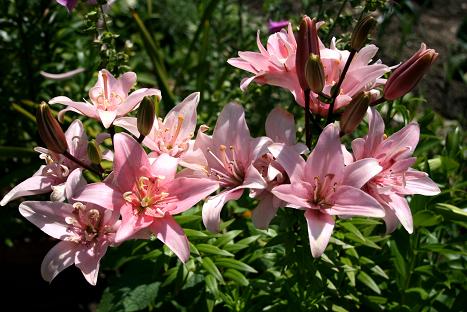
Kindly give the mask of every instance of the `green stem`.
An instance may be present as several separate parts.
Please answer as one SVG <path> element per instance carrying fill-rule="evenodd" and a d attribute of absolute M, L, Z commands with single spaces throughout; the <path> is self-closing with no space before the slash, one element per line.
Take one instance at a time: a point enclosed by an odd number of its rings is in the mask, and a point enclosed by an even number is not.
<path fill-rule="evenodd" d="M 103 9 L 103 5 L 99 5 L 100 10 L 102 19 L 103 19 L 104 27 L 104 28 L 108 33 L 109 31 L 109 27 L 108 29 L 107 21 L 105 15 L 105 13 Z"/>
<path fill-rule="evenodd" d="M 304 90 L 305 106 L 305 129 L 306 141 L 306 145 L 311 151 L 311 141 L 310 120 L 311 115 L 310 112 L 310 90 L 308 89 Z"/>
<path fill-rule="evenodd" d="M 66 150 L 63 154 L 64 156 L 77 164 L 81 167 L 86 169 L 94 173 L 100 177 L 102 177 L 102 173 L 104 172 L 99 171 L 92 167 L 86 164 L 77 158 L 72 155 L 67 151 Z"/>
<path fill-rule="evenodd" d="M 356 53 L 356 51 L 352 49 L 348 58 L 346 62 L 343 70 L 340 76 L 338 83 L 333 87 L 334 91 L 332 92 L 331 101 L 329 108 L 327 117 L 326 124 L 329 124 L 331 122 L 332 118 L 335 101 L 340 92 L 340 89 L 343 82 L 346 74 L 354 57 Z"/>
<path fill-rule="evenodd" d="M 325 42 L 328 42 L 330 39 L 334 29 L 335 29 L 338 20 L 344 8 L 347 3 L 348 0 L 344 0 L 338 11 L 331 27 L 329 30 L 328 34 L 326 38 Z"/>

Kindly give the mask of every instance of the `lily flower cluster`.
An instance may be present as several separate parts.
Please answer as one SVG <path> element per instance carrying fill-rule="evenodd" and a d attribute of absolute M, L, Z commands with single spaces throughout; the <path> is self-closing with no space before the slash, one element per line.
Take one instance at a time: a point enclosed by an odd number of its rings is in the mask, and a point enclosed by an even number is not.
<path fill-rule="evenodd" d="M 175 107 L 162 119 L 155 116 L 153 100 L 162 101 L 160 90 L 150 88 L 139 89 L 129 94 L 136 81 L 136 73 L 128 72 L 116 78 L 106 69 L 99 71 L 96 85 L 89 90 L 89 101 L 77 102 L 61 95 L 48 101 L 52 105 L 61 104 L 67 106 L 59 115 L 69 111 L 97 120 L 108 130 L 90 142 L 80 119 L 74 120 L 65 133 L 51 114 L 48 104 L 42 103 L 37 115 L 39 132 L 47 148 L 36 148 L 45 163 L 33 176 L 13 188 L 1 201 L 1 206 L 20 197 L 50 193 L 50 201 L 24 201 L 19 206 L 20 214 L 53 238 L 61 240 L 44 258 L 41 269 L 43 278 L 49 282 L 61 271 L 74 263 L 90 284 L 96 284 L 100 261 L 109 246 L 116 246 L 127 240 L 158 238 L 184 263 L 190 256 L 189 243 L 183 229 L 173 218 L 203 201 L 202 217 L 205 227 L 212 232 L 219 231 L 222 210 L 227 202 L 238 199 L 246 192 L 259 203 L 251 215 L 256 228 L 267 229 L 280 207 L 302 211 L 308 226 L 309 241 L 312 257 L 320 257 L 325 250 L 335 226 L 335 218 L 359 216 L 384 219 L 388 233 L 394 231 L 400 223 L 410 234 L 413 230 L 412 217 L 406 196 L 412 194 L 435 195 L 440 190 L 426 173 L 410 168 L 417 160 L 412 155 L 419 139 L 419 127 L 414 121 L 388 137 L 384 133 L 385 125 L 374 105 L 409 92 L 436 57 L 436 53 L 425 46 L 391 75 L 388 82 L 381 77 L 392 69 L 378 61 L 371 62 L 378 48 L 373 45 L 362 46 L 373 20 L 364 17 L 354 32 L 350 51 L 337 50 L 335 38 L 327 49 L 317 35 L 320 24 L 304 16 L 297 40 L 289 23 L 287 29 L 270 35 L 266 49 L 257 36 L 259 52 L 239 52 L 239 57 L 227 62 L 255 75 L 242 81 L 241 88 L 245 89 L 249 83 L 269 84 L 289 89 L 297 102 L 305 108 L 305 127 L 307 145 L 297 142 L 295 116 L 278 106 L 271 110 L 265 124 L 266 137 L 251 137 L 243 107 L 237 103 L 229 103 L 221 111 L 211 135 L 208 126 L 202 124 L 196 132 L 199 93 L 193 93 Z M 368 132 L 366 136 L 353 140 L 351 153 L 341 144 L 341 136 L 352 132 L 362 121 L 368 115 Z M 88 184 L 84 176 L 85 170 L 100 178 L 100 182 Z M 105 171 L 101 165 L 102 158 L 112 162 L 112 170 Z M 315 133 L 315 145 L 311 138 L 310 122 L 321 132 Z M 105 149 L 101 143 L 111 137 L 113 148 Z M 138 109 L 137 117 L 127 116 L 130 112 Z M 386 83 L 383 95 L 378 88 Z M 124 130 L 115 135 L 115 126 Z"/>

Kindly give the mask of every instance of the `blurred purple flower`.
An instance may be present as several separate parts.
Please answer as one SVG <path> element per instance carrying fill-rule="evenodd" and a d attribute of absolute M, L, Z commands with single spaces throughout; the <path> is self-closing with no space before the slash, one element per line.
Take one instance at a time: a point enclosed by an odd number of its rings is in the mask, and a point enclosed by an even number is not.
<path fill-rule="evenodd" d="M 70 12 L 76 7 L 78 0 L 56 0 L 57 3 L 67 8 L 68 11 Z"/>
<path fill-rule="evenodd" d="M 281 29 L 288 26 L 289 21 L 285 20 L 277 21 L 269 20 L 268 25 L 269 33 L 275 33 L 281 31 Z"/>

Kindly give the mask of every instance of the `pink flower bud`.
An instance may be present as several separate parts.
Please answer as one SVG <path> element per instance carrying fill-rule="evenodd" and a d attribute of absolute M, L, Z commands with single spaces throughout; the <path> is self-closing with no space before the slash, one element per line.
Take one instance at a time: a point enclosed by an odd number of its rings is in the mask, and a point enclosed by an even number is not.
<path fill-rule="evenodd" d="M 297 39 L 296 69 L 298 78 L 300 85 L 303 90 L 307 90 L 309 89 L 305 74 L 306 64 L 311 53 L 315 54 L 320 57 L 319 40 L 317 35 L 316 20 L 309 17 L 305 15 L 301 22 Z"/>
<path fill-rule="evenodd" d="M 340 120 L 341 134 L 347 134 L 352 133 L 361 122 L 366 114 L 368 108 L 371 100 L 371 96 L 370 92 L 363 92 L 358 95 L 352 99 L 352 100 L 347 106 Z"/>
<path fill-rule="evenodd" d="M 137 128 L 141 135 L 146 136 L 148 135 L 152 128 L 155 118 L 155 106 L 153 102 L 148 98 L 145 98 L 140 105 L 137 116 Z"/>
<path fill-rule="evenodd" d="M 42 102 L 39 107 L 36 114 L 36 118 L 38 129 L 39 135 L 44 143 L 45 143 L 48 149 L 56 153 L 61 154 L 66 151 L 68 147 L 65 135 L 58 122 L 52 115 L 50 111 L 49 106 L 44 102 Z"/>
<path fill-rule="evenodd" d="M 370 32 L 372 31 L 376 24 L 376 20 L 373 17 L 369 16 L 365 16 L 359 21 L 354 30 L 352 34 L 351 39 L 350 45 L 353 50 L 358 51 L 364 46 L 365 42 L 367 39 Z"/>
<path fill-rule="evenodd" d="M 384 87 L 384 97 L 389 100 L 394 100 L 406 94 L 412 90 L 427 71 L 438 56 L 438 53 L 433 49 L 426 49 L 426 45 L 422 42 L 420 50 L 416 52 L 413 56 L 398 67 L 389 78 Z"/>

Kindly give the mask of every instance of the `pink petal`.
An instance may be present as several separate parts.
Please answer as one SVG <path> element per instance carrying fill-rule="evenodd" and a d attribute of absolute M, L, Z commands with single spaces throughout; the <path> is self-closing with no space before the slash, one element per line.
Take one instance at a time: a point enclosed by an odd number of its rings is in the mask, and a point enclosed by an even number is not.
<path fill-rule="evenodd" d="M 255 52 L 246 51 L 244 52 L 238 52 L 239 57 L 244 60 L 251 64 L 255 69 L 259 71 L 266 70 L 271 66 L 271 64 L 268 59 L 268 58 L 264 57 L 261 53 Z"/>
<path fill-rule="evenodd" d="M 359 189 L 362 187 L 370 180 L 379 173 L 381 172 L 382 168 L 378 163 L 376 159 L 371 158 L 367 158 L 352 163 L 344 168 L 344 171 L 342 184 L 351 186 Z"/>
<path fill-rule="evenodd" d="M 381 143 L 377 150 L 377 154 L 384 154 L 386 155 L 385 159 L 390 159 L 396 156 L 401 153 L 404 153 L 404 157 L 411 155 L 419 141 L 419 134 L 420 132 L 418 124 L 413 122 L 408 124 L 403 128 L 397 132 L 393 134 Z"/>
<path fill-rule="evenodd" d="M 219 184 L 217 182 L 207 178 L 178 178 L 174 180 L 168 186 L 167 192 L 171 195 L 169 196 L 175 198 L 175 209 L 171 210 L 170 213 L 172 215 L 180 213 L 189 209 L 198 203 L 198 202 L 214 192 L 219 188 Z"/>
<path fill-rule="evenodd" d="M 384 136 L 384 131 L 385 127 L 383 119 L 379 113 L 375 108 L 372 107 L 367 111 L 369 120 L 369 127 L 368 134 L 366 138 L 365 150 L 362 157 L 366 157 L 377 156 L 376 150 L 380 144 L 383 140 Z"/>
<path fill-rule="evenodd" d="M 341 144 L 342 154 L 343 152 L 344 164 L 347 166 L 351 164 L 354 160 L 353 156 L 346 148 L 344 144 Z"/>
<path fill-rule="evenodd" d="M 68 98 L 69 97 L 61 96 L 60 96 L 52 98 L 49 102 L 49 104 L 61 104 L 66 105 L 77 110 L 78 111 L 82 114 L 87 116 L 91 118 L 97 119 L 98 117 L 96 110 L 94 106 L 88 103 L 82 102 L 75 102 Z"/>
<path fill-rule="evenodd" d="M 61 73 L 56 74 L 50 73 L 44 71 L 40 71 L 40 74 L 44 77 L 51 80 L 63 80 L 71 78 L 85 71 L 85 69 L 80 67 L 79 68 L 69 71 Z M 59 2 L 61 1 L 56 1 Z"/>
<path fill-rule="evenodd" d="M 250 139 L 250 148 L 247 160 L 244 159 L 244 153 L 240 153 L 239 157 L 244 165 L 253 163 L 253 162 L 261 156 L 268 152 L 267 148 L 272 142 L 270 138 L 266 137 L 259 137 L 255 138 Z M 236 146 L 242 146 L 241 143 L 237 143 L 238 145 Z M 243 150 L 242 147 L 241 150 Z"/>
<path fill-rule="evenodd" d="M 66 140 L 68 144 L 68 150 L 70 154 L 80 159 L 87 157 L 87 152 L 88 138 L 85 132 L 83 124 L 80 120 L 77 119 L 72 122 L 68 128 L 65 133 Z"/>
<path fill-rule="evenodd" d="M 276 160 L 284 169 L 289 177 L 290 181 L 293 183 L 297 181 L 302 181 L 303 179 L 305 165 L 305 161 L 299 153 L 292 147 L 286 146 L 282 144 L 273 144 L 268 146 L 268 149 L 276 159 Z"/>
<path fill-rule="evenodd" d="M 353 156 L 355 159 L 356 160 L 362 159 L 367 157 L 365 154 L 365 139 L 361 138 L 356 138 L 358 139 L 353 140 L 351 144 L 352 148 Z M 370 156 L 372 155 L 368 155 L 368 157 Z"/>
<path fill-rule="evenodd" d="M 167 215 L 163 218 L 155 219 L 150 228 L 156 234 L 158 239 L 160 240 L 172 250 L 183 263 L 184 263 L 188 260 L 190 255 L 190 251 L 189 242 L 183 230 L 178 223 L 174 220 L 172 216 Z"/>
<path fill-rule="evenodd" d="M 394 193 L 390 193 L 389 196 L 389 200 L 387 204 L 392 210 L 400 222 L 410 235 L 413 233 L 413 221 L 411 211 L 406 199 L 404 197 Z"/>
<path fill-rule="evenodd" d="M 271 193 L 266 191 L 265 195 L 261 196 L 260 200 L 257 207 L 253 210 L 252 215 L 252 219 L 254 224 L 256 228 L 263 229 L 267 229 L 271 221 L 276 214 L 278 209 L 281 205 L 281 201 L 274 200 L 275 196 Z"/>
<path fill-rule="evenodd" d="M 66 223 L 65 219 L 69 217 L 74 218 L 73 211 L 74 209 L 71 204 L 58 202 L 36 201 L 26 201 L 20 204 L 19 209 L 20 214 L 43 231 L 45 233 L 57 239 L 64 239 L 73 235 L 73 233 L 69 231 L 70 225 Z"/>
<path fill-rule="evenodd" d="M 178 163 L 178 158 L 172 157 L 166 154 L 161 154 L 153 163 L 151 166 L 151 171 L 154 176 L 163 176 L 163 183 L 171 182 L 174 178 L 177 171 Z"/>
<path fill-rule="evenodd" d="M 106 129 L 110 127 L 112 124 L 117 115 L 117 112 L 115 111 L 106 111 L 98 109 L 97 111 L 100 119 Z"/>
<path fill-rule="evenodd" d="M 168 113 L 164 119 L 164 123 L 166 127 L 170 129 L 177 127 L 179 120 L 179 116 L 183 116 L 183 124 L 178 137 L 183 139 L 194 133 L 196 127 L 197 119 L 197 115 L 196 111 L 200 98 L 200 92 L 195 92 L 186 97 L 182 102 L 178 104 Z"/>
<path fill-rule="evenodd" d="M 384 217 L 385 214 L 383 209 L 379 203 L 372 197 L 359 189 L 349 186 L 343 185 L 337 187 L 334 194 L 331 196 L 330 200 L 334 203 L 332 207 L 326 210 L 331 215 L 357 216 L 378 217 Z"/>
<path fill-rule="evenodd" d="M 245 120 L 244 110 L 241 105 L 234 103 L 229 103 L 224 107 L 219 116 L 212 135 L 213 145 L 218 149 L 220 145 L 233 146 L 237 149 L 236 153 L 242 156 L 241 162 L 246 164 L 248 155 L 246 151 L 249 151 L 250 146 L 248 144 L 251 139 L 249 130 Z"/>
<path fill-rule="evenodd" d="M 202 210 L 202 214 L 203 222 L 205 226 L 209 231 L 214 232 L 219 232 L 220 214 L 223 207 L 225 203 L 231 200 L 237 200 L 241 197 L 243 193 L 243 189 L 233 189 L 231 190 L 225 190 L 217 195 L 209 197 L 204 204 Z"/>
<path fill-rule="evenodd" d="M 137 78 L 136 73 L 132 72 L 126 72 L 119 77 L 118 80 L 120 83 L 121 91 L 119 91 L 123 94 L 127 95 L 133 86 L 136 82 Z"/>
<path fill-rule="evenodd" d="M 325 213 L 323 213 L 318 210 L 308 209 L 304 214 L 307 221 L 310 247 L 312 255 L 315 259 L 321 256 L 326 248 L 334 228 L 335 222 L 333 217 Z"/>
<path fill-rule="evenodd" d="M 406 184 L 404 189 L 408 192 L 404 192 L 404 194 L 419 194 L 427 196 L 431 196 L 439 194 L 440 190 L 436 183 L 432 181 L 429 177 L 425 172 L 421 172 L 413 169 L 409 169 L 405 176 L 405 180 Z"/>
<path fill-rule="evenodd" d="M 244 188 L 259 189 L 263 189 L 267 187 L 267 183 L 259 171 L 252 165 L 251 165 L 247 168 L 242 186 Z"/>
<path fill-rule="evenodd" d="M 85 179 L 82 174 L 83 170 L 84 169 L 78 168 L 74 170 L 73 170 L 71 174 L 69 175 L 65 184 L 65 191 L 66 197 L 68 200 L 68 202 L 71 202 L 73 196 L 79 194 L 84 188 L 87 184 L 87 183 Z"/>
<path fill-rule="evenodd" d="M 38 175 L 30 177 L 16 186 L 6 194 L 0 202 L 0 206 L 5 206 L 9 202 L 17 198 L 25 196 L 47 193 L 51 191 L 52 187 L 55 183 L 55 179 L 52 177 Z"/>
<path fill-rule="evenodd" d="M 292 145 L 296 143 L 296 134 L 295 123 L 293 115 L 285 110 L 278 106 L 269 113 L 265 123 L 266 135 L 269 137 L 276 143 L 284 143 L 288 145 Z"/>
<path fill-rule="evenodd" d="M 387 206 L 383 206 L 385 207 L 385 216 L 383 219 L 385 223 L 386 227 L 386 234 L 389 234 L 395 231 L 400 223 L 398 218 L 393 210 Z"/>
<path fill-rule="evenodd" d="M 122 220 L 115 237 L 115 243 L 120 243 L 126 240 L 134 238 L 133 236 L 140 231 L 150 226 L 156 218 L 147 216 L 143 213 L 144 214 L 135 214 L 133 208 L 130 204 L 126 203 L 127 204 L 123 205 L 120 211 L 122 218 Z"/>
<path fill-rule="evenodd" d="M 107 183 L 97 182 L 99 183 L 93 183 L 88 185 L 72 198 L 75 202 L 92 203 L 102 207 L 106 209 L 115 210 L 119 210 L 126 202 L 124 201 L 122 193 L 109 186 Z"/>
<path fill-rule="evenodd" d="M 127 97 L 125 103 L 117 107 L 117 115 L 119 116 L 123 116 L 135 109 L 137 105 L 139 105 L 142 100 L 147 96 L 156 96 L 160 102 L 161 98 L 161 94 L 160 90 L 149 88 L 151 89 L 146 88 L 142 88 L 137 90 L 133 92 Z"/>
<path fill-rule="evenodd" d="M 307 208 L 312 208 L 309 202 L 312 193 L 311 191 L 311 187 L 306 185 L 307 184 L 297 182 L 292 184 L 285 184 L 274 187 L 271 191 L 271 193 L 280 199 L 288 203 L 298 207 Z"/>
<path fill-rule="evenodd" d="M 89 247 L 83 246 L 78 250 L 75 256 L 75 266 L 79 268 L 87 281 L 92 285 L 96 285 L 100 264 L 101 258 L 105 255 L 108 245 L 108 243 L 104 241 L 100 241 L 95 244 L 93 244 Z"/>
<path fill-rule="evenodd" d="M 114 154 L 114 181 L 122 193 L 132 190 L 133 186 L 138 182 L 141 176 L 147 176 L 148 172 L 147 171 L 150 166 L 148 158 L 144 150 L 133 138 L 126 134 L 122 133 L 119 133 L 114 136 L 114 145 L 115 149 Z"/>
<path fill-rule="evenodd" d="M 338 177 L 341 176 L 344 169 L 344 161 L 340 142 L 339 129 L 332 124 L 328 124 L 319 137 L 315 149 L 314 149 L 306 162 L 305 169 L 305 174 L 307 181 L 313 181 L 315 177 L 320 176 L 318 177 L 324 178 L 328 174 L 334 174 Z"/>
<path fill-rule="evenodd" d="M 51 282 L 60 272 L 74 263 L 75 256 L 77 245 L 76 243 L 66 241 L 62 241 L 57 244 L 47 253 L 42 262 L 41 267 L 41 274 L 44 280 Z"/>
<path fill-rule="evenodd" d="M 250 72 L 255 74 L 258 72 L 255 67 L 253 67 L 250 63 L 246 61 L 241 58 L 231 58 L 227 60 L 227 63 L 237 68 Z"/>

